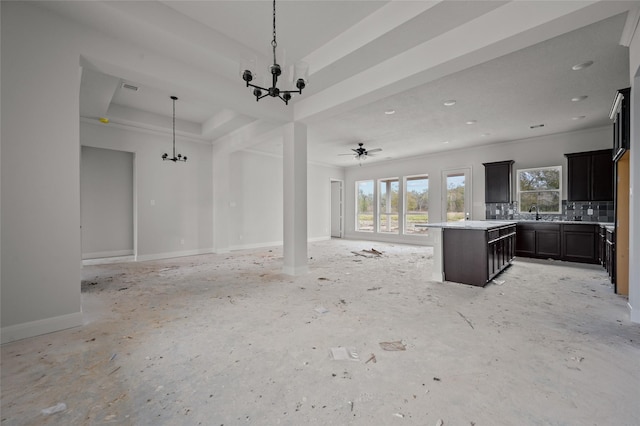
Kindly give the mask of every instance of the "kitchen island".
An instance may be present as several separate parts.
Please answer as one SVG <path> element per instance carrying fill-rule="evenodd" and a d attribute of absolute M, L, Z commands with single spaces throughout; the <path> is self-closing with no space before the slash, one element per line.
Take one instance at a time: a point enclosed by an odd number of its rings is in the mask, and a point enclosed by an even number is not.
<path fill-rule="evenodd" d="M 434 262 L 432 279 L 438 281 L 450 281 L 479 286 L 484 286 L 503 270 L 510 265 L 515 255 L 515 248 L 516 222 L 490 221 L 460 221 L 423 224 L 417 226 L 429 228 L 429 244 L 434 246 Z"/>

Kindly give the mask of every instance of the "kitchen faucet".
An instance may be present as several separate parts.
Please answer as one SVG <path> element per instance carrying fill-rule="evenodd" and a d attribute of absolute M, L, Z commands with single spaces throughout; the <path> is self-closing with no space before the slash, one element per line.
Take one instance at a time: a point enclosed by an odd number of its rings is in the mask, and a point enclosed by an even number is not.
<path fill-rule="evenodd" d="M 536 221 L 540 220 L 540 218 L 538 208 L 535 204 L 531 206 L 529 210 L 530 213 L 533 211 L 531 210 L 535 210 L 536 216 L 535 214 L 535 219 Z"/>

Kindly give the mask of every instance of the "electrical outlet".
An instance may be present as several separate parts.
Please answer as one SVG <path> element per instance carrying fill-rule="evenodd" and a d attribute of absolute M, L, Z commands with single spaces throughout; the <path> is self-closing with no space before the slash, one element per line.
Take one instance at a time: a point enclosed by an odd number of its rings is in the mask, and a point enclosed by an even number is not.
<path fill-rule="evenodd" d="M 185 240 L 183 239 L 181 239 L 180 242 L 181 245 L 184 245 L 185 244 Z"/>
<path fill-rule="evenodd" d="M 587 211 L 587 215 L 591 215 L 589 216 L 593 215 L 593 209 L 591 208 L 590 207 Z"/>
<path fill-rule="evenodd" d="M 150 204 L 151 206 L 155 206 L 155 200 L 150 200 Z"/>

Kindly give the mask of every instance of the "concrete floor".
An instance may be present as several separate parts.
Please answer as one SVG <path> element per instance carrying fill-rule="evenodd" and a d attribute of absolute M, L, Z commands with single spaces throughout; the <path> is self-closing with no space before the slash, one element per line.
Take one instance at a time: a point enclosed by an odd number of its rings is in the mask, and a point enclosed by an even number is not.
<path fill-rule="evenodd" d="M 505 282 L 480 288 L 454 283 L 428 282 L 432 263 L 430 248 L 355 241 L 334 240 L 309 244 L 310 274 L 299 277 L 281 275 L 282 248 L 242 251 L 224 255 L 205 255 L 159 261 L 88 266 L 83 269 L 82 295 L 86 324 L 82 327 L 2 345 L 1 425 L 304 425 L 637 425 L 640 418 L 640 325 L 630 323 L 625 298 L 615 295 L 604 271 L 598 266 L 519 259 L 497 279 Z M 331 348 L 353 348 L 359 359 L 332 360 Z M 379 343 L 401 341 L 405 351 L 384 351 Z M 361 257 L 351 252 L 374 248 L 385 253 L 379 257 Z M 63 401 L 67 409 L 45 416 L 41 410 Z"/>

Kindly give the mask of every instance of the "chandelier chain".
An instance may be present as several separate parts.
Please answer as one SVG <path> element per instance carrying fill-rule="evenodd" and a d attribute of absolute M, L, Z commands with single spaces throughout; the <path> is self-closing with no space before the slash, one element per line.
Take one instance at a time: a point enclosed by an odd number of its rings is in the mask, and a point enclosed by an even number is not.
<path fill-rule="evenodd" d="M 277 45 L 276 36 L 276 1 L 274 0 L 273 3 L 273 38 L 272 43 L 274 63 L 276 63 L 276 49 Z"/>

